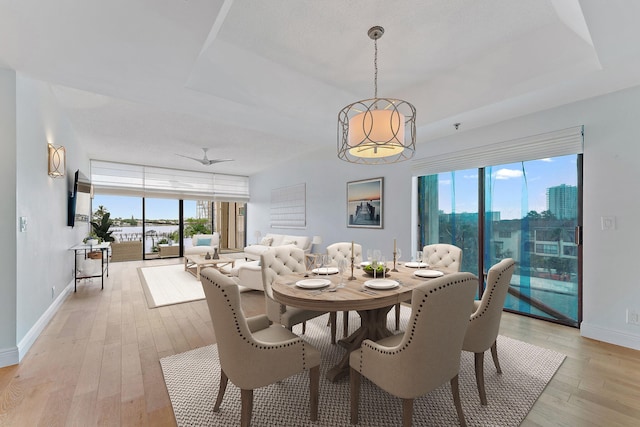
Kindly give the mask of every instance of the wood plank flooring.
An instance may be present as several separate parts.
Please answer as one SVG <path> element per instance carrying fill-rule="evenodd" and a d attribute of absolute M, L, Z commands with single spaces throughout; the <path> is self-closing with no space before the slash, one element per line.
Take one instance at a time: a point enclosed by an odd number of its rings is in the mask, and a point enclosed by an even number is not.
<path fill-rule="evenodd" d="M 98 280 L 78 285 L 78 292 L 70 295 L 20 364 L 0 369 L 0 426 L 175 426 L 175 421 L 159 363 L 160 358 L 213 343 L 215 339 L 206 303 L 201 301 L 151 309 L 147 308 L 137 271 L 138 267 L 179 262 L 175 259 L 113 263 L 103 291 Z M 640 352 L 582 338 L 577 330 L 511 314 L 505 312 L 501 327 L 501 334 L 564 353 L 567 358 L 526 419 L 522 426 L 640 426 Z M 243 294 L 243 306 L 248 316 L 265 312 L 262 293 L 253 291 Z"/>

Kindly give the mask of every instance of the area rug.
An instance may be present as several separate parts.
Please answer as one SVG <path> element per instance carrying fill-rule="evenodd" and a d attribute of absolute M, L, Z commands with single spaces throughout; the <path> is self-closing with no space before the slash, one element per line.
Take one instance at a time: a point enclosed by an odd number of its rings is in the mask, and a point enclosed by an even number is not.
<path fill-rule="evenodd" d="M 497 344 L 503 375 L 497 375 L 489 351 L 485 356 L 485 381 L 489 405 L 481 407 L 475 381 L 474 360 L 472 353 L 463 352 L 459 378 L 461 398 L 468 426 L 518 426 L 526 416 L 538 397 L 564 360 L 565 355 L 506 337 L 500 336 Z M 252 426 L 349 426 L 349 383 L 347 378 L 333 384 L 324 377 L 325 372 L 341 358 L 345 350 L 339 346 L 331 345 L 326 315 L 308 322 L 304 338 L 322 352 L 319 420 L 315 424 L 309 421 L 309 388 L 308 371 L 255 391 Z M 219 384 L 220 371 L 216 344 L 164 358 L 160 362 L 178 426 L 238 426 L 240 421 L 240 390 L 230 381 L 219 413 L 214 413 L 213 408 Z M 360 426 L 381 426 L 400 425 L 402 418 L 401 400 L 382 391 L 375 385 L 362 378 L 359 417 Z M 414 401 L 413 423 L 417 426 L 459 426 L 451 394 L 449 383 Z M 403 306 L 401 316 L 402 331 L 406 326 L 411 309 Z M 349 325 L 359 325 L 357 314 L 351 312 Z M 389 329 L 394 325 L 393 310 L 389 318 Z M 293 332 L 301 333 L 297 326 Z"/>
<path fill-rule="evenodd" d="M 148 307 L 153 308 L 204 299 L 205 298 L 201 283 L 195 276 L 196 267 L 190 268 L 190 272 L 184 270 L 184 263 L 177 264 L 147 267 L 139 267 L 138 271 L 144 292 Z M 224 254 L 227 257 L 236 259 L 235 266 L 245 262 L 241 253 Z M 250 288 L 239 286 L 241 292 L 251 291 Z M 225 273 L 229 273 L 231 269 L 224 266 L 221 270 Z"/>
<path fill-rule="evenodd" d="M 146 299 L 149 308 L 152 308 L 202 299 L 206 298 L 201 283 L 194 275 L 184 270 L 184 264 L 177 264 L 138 268 L 139 274 Z"/>

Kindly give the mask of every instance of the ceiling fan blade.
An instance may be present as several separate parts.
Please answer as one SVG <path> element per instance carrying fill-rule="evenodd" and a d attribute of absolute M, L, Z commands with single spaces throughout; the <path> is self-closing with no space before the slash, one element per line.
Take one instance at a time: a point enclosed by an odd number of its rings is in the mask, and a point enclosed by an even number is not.
<path fill-rule="evenodd" d="M 213 160 L 209 160 L 209 165 L 219 163 L 231 161 L 234 161 L 234 159 L 211 159 Z"/>
<path fill-rule="evenodd" d="M 204 165 L 208 165 L 210 164 L 208 159 L 206 159 L 196 158 L 179 154 L 176 153 L 176 155 L 189 159 L 194 160 Z"/>
<path fill-rule="evenodd" d="M 179 154 L 176 153 L 176 155 L 193 160 L 200 162 L 203 160 L 199 158 L 194 158 L 192 157 Z"/>

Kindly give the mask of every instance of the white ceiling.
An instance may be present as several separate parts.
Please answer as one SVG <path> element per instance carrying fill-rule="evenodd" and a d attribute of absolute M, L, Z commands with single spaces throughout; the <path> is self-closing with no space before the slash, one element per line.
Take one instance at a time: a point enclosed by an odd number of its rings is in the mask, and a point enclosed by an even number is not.
<path fill-rule="evenodd" d="M 406 99 L 416 105 L 418 144 L 455 132 L 453 123 L 462 122 L 459 132 L 547 108 L 640 84 L 640 0 L 266 0 L 65 0 L 0 0 L 0 67 L 11 68 L 30 77 L 49 82 L 91 158 L 178 168 L 248 175 L 306 152 L 336 147 L 338 111 L 350 102 L 373 97 L 373 44 L 366 32 L 372 25 L 383 25 L 386 34 L 378 41 L 378 96 Z M 236 161 L 206 167 L 175 154 L 202 157 L 201 147 L 210 147 L 209 158 L 232 158 Z"/>

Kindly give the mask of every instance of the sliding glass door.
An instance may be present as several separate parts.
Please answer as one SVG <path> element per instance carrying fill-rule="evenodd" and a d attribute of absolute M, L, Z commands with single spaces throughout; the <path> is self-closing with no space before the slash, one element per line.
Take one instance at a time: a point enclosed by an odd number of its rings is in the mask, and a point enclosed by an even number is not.
<path fill-rule="evenodd" d="M 484 249 L 485 265 L 489 266 L 506 257 L 514 258 L 517 264 L 505 306 L 510 310 L 577 326 L 579 317 L 578 282 L 578 247 L 575 236 L 578 225 L 579 200 L 578 195 L 578 155 L 571 155 L 546 159 L 492 166 L 485 169 L 485 238 Z"/>
<path fill-rule="evenodd" d="M 472 272 L 480 277 L 493 265 L 505 258 L 514 258 L 517 264 L 504 308 L 508 310 L 577 327 L 580 320 L 580 249 L 579 240 L 581 185 L 581 154 L 551 158 L 492 166 L 484 168 L 443 173 L 418 178 L 419 247 L 436 242 L 455 244 L 463 249 L 462 271 Z"/>
<path fill-rule="evenodd" d="M 179 223 L 180 219 L 179 206 L 179 200 L 170 199 L 144 198 L 144 208 L 143 212 L 144 222 L 144 258 L 148 259 L 161 257 L 162 258 L 179 256 Z"/>

